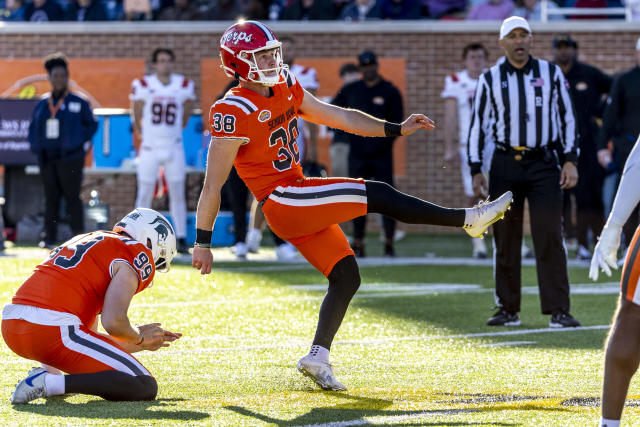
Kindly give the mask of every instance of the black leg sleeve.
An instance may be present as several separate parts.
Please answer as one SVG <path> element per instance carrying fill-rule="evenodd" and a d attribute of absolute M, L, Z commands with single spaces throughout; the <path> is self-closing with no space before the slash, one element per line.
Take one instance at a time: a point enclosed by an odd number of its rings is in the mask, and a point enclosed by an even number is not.
<path fill-rule="evenodd" d="M 234 166 L 233 167 L 226 182 L 223 187 L 223 190 L 228 199 L 231 206 L 234 222 L 234 243 L 243 242 L 245 241 L 247 230 L 247 223 L 246 219 L 247 211 L 247 206 L 248 188 L 239 176 Z"/>
<path fill-rule="evenodd" d="M 407 194 L 400 192 L 389 185 L 378 181 L 365 181 L 368 207 L 367 208 L 368 213 L 379 213 L 403 222 L 413 224 L 427 224 L 458 227 L 462 227 L 465 219 L 465 209 L 455 209 L 442 207 Z"/>
<path fill-rule="evenodd" d="M 313 345 L 319 345 L 327 349 L 330 349 L 331 344 L 342 322 L 350 302 L 360 285 L 360 279 L 359 270 L 354 256 L 347 256 L 338 262 L 334 267 L 328 276 L 329 282 L 328 290 L 320 308 L 319 319 Z"/>
<path fill-rule="evenodd" d="M 154 400 L 157 394 L 157 381 L 151 376 L 142 375 L 140 376 L 135 376 L 119 371 L 111 371 L 109 370 L 95 373 L 83 374 L 74 374 L 65 376 L 65 391 L 68 393 L 77 393 L 98 396 L 111 401 L 131 401 Z"/>

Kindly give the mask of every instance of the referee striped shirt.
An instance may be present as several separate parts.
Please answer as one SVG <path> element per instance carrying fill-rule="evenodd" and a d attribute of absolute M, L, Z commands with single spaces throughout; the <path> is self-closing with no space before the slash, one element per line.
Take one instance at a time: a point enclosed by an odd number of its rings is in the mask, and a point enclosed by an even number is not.
<path fill-rule="evenodd" d="M 475 94 L 468 140 L 468 158 L 472 176 L 481 172 L 484 143 L 487 134 L 496 144 L 497 149 L 506 149 L 512 147 L 542 148 L 551 143 L 558 142 L 562 145 L 566 160 L 577 161 L 576 124 L 567 82 L 559 67 L 546 61 L 530 57 L 526 65 L 520 69 L 513 67 L 506 58 L 480 76 Z"/>

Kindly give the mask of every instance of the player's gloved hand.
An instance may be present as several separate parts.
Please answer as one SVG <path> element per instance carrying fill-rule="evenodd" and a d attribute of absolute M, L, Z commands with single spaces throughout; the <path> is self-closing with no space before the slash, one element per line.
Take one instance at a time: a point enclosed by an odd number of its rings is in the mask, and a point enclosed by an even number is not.
<path fill-rule="evenodd" d="M 431 130 L 435 129 L 435 122 L 431 119 L 424 115 L 420 114 L 411 114 L 401 125 L 401 132 L 403 136 L 410 135 L 419 129 Z"/>
<path fill-rule="evenodd" d="M 589 273 L 589 277 L 594 281 L 598 279 L 600 268 L 607 276 L 611 277 L 611 268 L 616 269 L 618 268 L 617 261 L 617 252 L 620 242 L 621 227 L 617 225 L 607 224 L 603 229 L 594 250 Z"/>
<path fill-rule="evenodd" d="M 200 270 L 201 274 L 207 274 L 211 273 L 212 269 L 213 257 L 210 248 L 194 246 L 192 257 L 192 266 Z"/>

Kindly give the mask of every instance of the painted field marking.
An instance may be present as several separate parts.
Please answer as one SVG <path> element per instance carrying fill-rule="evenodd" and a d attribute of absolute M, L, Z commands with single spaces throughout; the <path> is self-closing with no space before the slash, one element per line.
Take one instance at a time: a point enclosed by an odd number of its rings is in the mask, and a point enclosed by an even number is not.
<path fill-rule="evenodd" d="M 571 328 L 549 328 L 512 330 L 506 331 L 450 335 L 433 335 L 401 337 L 388 337 L 377 339 L 373 339 L 338 341 L 333 344 L 336 345 L 384 346 L 390 343 L 399 343 L 409 341 L 421 341 L 444 340 L 478 338 L 508 336 L 526 335 L 548 333 L 563 333 L 584 331 L 609 329 L 611 325 L 596 325 Z M 247 345 L 228 347 L 216 347 L 182 350 L 170 350 L 159 353 L 148 353 L 147 356 L 153 355 L 158 356 L 181 354 L 227 352 L 280 349 L 303 348 L 308 347 L 309 343 L 308 340 L 293 340 L 288 342 L 275 344 Z M 202 341 L 207 337 L 196 337 L 198 341 Z M 181 340 L 187 341 L 191 341 L 187 336 Z M 212 340 L 217 339 L 213 335 Z"/>
<path fill-rule="evenodd" d="M 535 341 L 505 341 L 507 342 L 502 342 L 487 344 L 480 345 L 480 347 L 489 347 L 487 348 L 494 347 L 511 346 L 528 345 L 532 345 L 538 343 Z"/>
<path fill-rule="evenodd" d="M 360 291 L 353 297 L 357 299 L 400 297 L 409 297 L 425 295 L 463 293 L 493 293 L 493 288 L 484 288 L 478 284 L 436 283 L 366 283 L 361 285 Z M 182 307 L 206 305 L 225 305 L 240 304 L 244 305 L 267 304 L 278 302 L 287 302 L 317 300 L 324 296 L 323 295 L 297 295 L 266 297 L 248 300 L 246 298 L 232 299 L 161 302 L 138 303 L 131 306 L 135 307 Z M 619 293 L 619 285 L 615 281 L 596 284 L 577 284 L 571 285 L 571 294 L 615 295 Z M 319 292 L 326 292 L 327 284 L 311 284 L 307 285 L 296 285 L 286 286 L 286 288 L 297 290 Z M 537 286 L 526 286 L 522 288 L 522 294 L 537 295 L 539 291 Z"/>
<path fill-rule="evenodd" d="M 375 416 L 365 417 L 355 420 L 334 422 L 318 424 L 312 424 L 297 426 L 295 427 L 346 427 L 366 425 L 378 425 L 382 423 L 396 423 L 419 419 L 434 417 L 455 415 L 465 413 L 477 412 L 477 409 L 451 409 L 449 410 L 439 410 L 425 411 L 413 414 L 406 414 L 386 416 Z"/>

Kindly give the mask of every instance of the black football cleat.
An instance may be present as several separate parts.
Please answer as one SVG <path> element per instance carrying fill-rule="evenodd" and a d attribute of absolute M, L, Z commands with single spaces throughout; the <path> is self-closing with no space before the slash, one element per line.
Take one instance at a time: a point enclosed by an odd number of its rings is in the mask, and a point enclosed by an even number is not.
<path fill-rule="evenodd" d="M 580 327 L 581 325 L 579 321 L 572 316 L 572 315 L 565 311 L 558 311 L 553 313 L 550 320 L 549 325 L 550 328 L 559 328 Z"/>
<path fill-rule="evenodd" d="M 489 326 L 520 326 L 521 322 L 517 313 L 510 313 L 503 309 L 499 309 L 492 317 L 488 319 L 487 324 Z"/>

